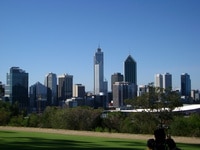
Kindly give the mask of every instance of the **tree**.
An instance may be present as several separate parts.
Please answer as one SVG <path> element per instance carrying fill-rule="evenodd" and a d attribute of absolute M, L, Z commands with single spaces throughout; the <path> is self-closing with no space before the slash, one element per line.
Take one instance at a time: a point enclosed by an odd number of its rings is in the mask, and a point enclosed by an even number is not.
<path fill-rule="evenodd" d="M 152 85 L 154 84 L 149 84 L 148 89 L 149 92 L 145 93 L 142 95 L 132 100 L 125 100 L 125 103 L 131 105 L 135 109 L 141 109 L 146 112 L 153 113 L 157 116 L 157 118 L 161 124 L 168 124 L 171 119 L 172 121 L 172 112 L 175 107 L 183 106 L 180 100 L 181 99 L 179 94 L 177 92 L 170 90 L 172 89 L 167 89 L 157 88 Z"/>
<path fill-rule="evenodd" d="M 0 125 L 7 125 L 10 120 L 12 112 L 11 114 L 11 104 L 8 102 L 6 102 L 0 101 Z"/>

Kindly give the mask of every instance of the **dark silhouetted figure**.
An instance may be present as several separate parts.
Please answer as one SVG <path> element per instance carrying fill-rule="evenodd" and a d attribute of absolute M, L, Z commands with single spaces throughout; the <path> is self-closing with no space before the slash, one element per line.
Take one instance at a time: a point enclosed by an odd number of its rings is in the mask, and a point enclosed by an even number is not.
<path fill-rule="evenodd" d="M 160 129 L 156 129 L 154 132 L 154 135 L 155 139 L 149 139 L 147 142 L 147 146 L 149 149 L 150 150 L 180 150 L 180 149 L 176 147 L 176 144 L 173 139 L 169 138 L 166 138 L 165 129 L 163 128 L 158 128 Z"/>

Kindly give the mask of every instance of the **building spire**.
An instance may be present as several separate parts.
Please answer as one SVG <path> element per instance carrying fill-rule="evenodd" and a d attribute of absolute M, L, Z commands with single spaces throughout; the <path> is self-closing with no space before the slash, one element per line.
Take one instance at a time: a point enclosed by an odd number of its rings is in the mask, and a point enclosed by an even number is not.
<path fill-rule="evenodd" d="M 100 44 L 99 43 L 97 50 L 99 52 L 101 52 Z"/>
<path fill-rule="evenodd" d="M 100 50 L 100 44 L 99 42 L 98 47 Z"/>

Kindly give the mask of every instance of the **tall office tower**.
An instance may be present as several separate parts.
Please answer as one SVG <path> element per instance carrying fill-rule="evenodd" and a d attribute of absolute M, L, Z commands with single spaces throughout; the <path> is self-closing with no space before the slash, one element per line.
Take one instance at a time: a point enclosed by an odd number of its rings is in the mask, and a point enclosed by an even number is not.
<path fill-rule="evenodd" d="M 190 75 L 186 73 L 182 73 L 184 74 L 181 74 L 181 96 L 190 97 L 191 95 L 191 82 Z"/>
<path fill-rule="evenodd" d="M 115 82 L 119 82 L 123 81 L 123 75 L 120 73 L 113 73 L 115 74 L 111 75 L 111 89 L 113 92 L 113 85 Z"/>
<path fill-rule="evenodd" d="M 137 64 L 135 60 L 133 59 L 131 55 L 129 55 L 125 61 L 124 64 L 124 81 L 126 82 L 135 83 L 133 84 L 137 85 Z"/>
<path fill-rule="evenodd" d="M 65 75 L 58 76 L 58 99 L 61 100 L 65 100 L 71 98 L 73 94 L 73 77 L 72 75 L 64 74 Z"/>
<path fill-rule="evenodd" d="M 135 84 L 135 88 L 136 90 L 137 88 L 137 64 L 135 60 L 133 59 L 131 55 L 129 55 L 125 61 L 124 64 L 124 81 L 127 82 Z M 135 93 L 136 91 L 135 96 L 137 96 L 137 90 L 135 91 Z"/>
<path fill-rule="evenodd" d="M 154 84 L 156 85 L 153 85 L 157 88 L 163 88 L 163 78 L 162 74 L 156 74 L 155 77 L 155 83 Z"/>
<path fill-rule="evenodd" d="M 163 88 L 167 90 L 172 90 L 172 75 L 170 73 L 166 73 L 164 74 L 163 75 Z"/>
<path fill-rule="evenodd" d="M 40 113 L 40 112 L 44 111 L 45 108 L 47 103 L 47 90 L 46 86 L 42 84 L 39 82 L 35 83 L 34 85 L 30 86 L 30 108 L 31 112 L 36 112 Z"/>
<path fill-rule="evenodd" d="M 135 84 L 128 82 L 115 82 L 113 85 L 113 106 L 116 107 L 123 107 L 124 105 L 124 100 L 127 99 L 131 99 L 135 97 L 135 91 L 138 91 L 135 88 Z"/>
<path fill-rule="evenodd" d="M 94 94 L 97 95 L 101 93 L 101 92 L 105 92 L 104 87 L 105 86 L 104 83 L 104 68 L 103 53 L 101 50 L 101 48 L 99 47 L 96 52 L 94 58 Z"/>
<path fill-rule="evenodd" d="M 11 104 L 15 104 L 17 102 L 19 104 L 19 108 L 22 109 L 28 109 L 28 103 L 29 105 L 28 98 L 28 73 L 27 73 L 23 70 L 18 67 L 11 67 L 10 69 L 10 73 L 7 73 L 7 85 L 8 89 L 7 90 L 9 97 L 9 102 L 10 100 Z"/>
<path fill-rule="evenodd" d="M 57 78 L 56 74 L 52 73 L 50 73 L 46 75 L 45 78 L 44 84 L 47 88 L 47 105 L 52 106 L 58 105 L 57 104 Z"/>
<path fill-rule="evenodd" d="M 75 84 L 73 87 L 73 97 L 79 97 L 84 98 L 85 96 L 85 86 L 84 86 L 81 84 Z"/>

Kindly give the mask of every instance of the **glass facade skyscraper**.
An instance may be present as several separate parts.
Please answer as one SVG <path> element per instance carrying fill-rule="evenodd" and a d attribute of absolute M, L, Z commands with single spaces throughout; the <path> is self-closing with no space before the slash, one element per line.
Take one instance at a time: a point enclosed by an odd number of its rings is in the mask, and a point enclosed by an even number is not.
<path fill-rule="evenodd" d="M 137 64 L 135 60 L 133 59 L 131 55 L 129 55 L 125 61 L 124 64 L 124 81 L 126 82 L 135 83 L 133 84 L 137 85 Z"/>
<path fill-rule="evenodd" d="M 97 95 L 101 93 L 101 92 L 105 92 L 104 87 L 105 83 L 104 85 L 104 70 L 103 51 L 102 53 L 101 48 L 98 48 L 95 54 L 94 59 L 94 94 Z"/>
<path fill-rule="evenodd" d="M 58 100 L 60 101 L 65 100 L 71 98 L 72 98 L 73 94 L 73 77 L 72 75 L 64 74 L 65 75 L 58 76 Z"/>
<path fill-rule="evenodd" d="M 30 111 L 32 112 L 36 112 L 40 113 L 43 112 L 46 107 L 47 101 L 47 90 L 46 86 L 42 84 L 39 82 L 35 83 L 34 85 L 30 86 Z"/>
<path fill-rule="evenodd" d="M 44 84 L 47 88 L 47 105 L 51 105 L 49 106 L 54 105 L 52 106 L 56 105 L 57 105 L 57 78 L 56 74 L 52 73 L 48 73 L 50 74 L 47 74 L 45 78 L 45 82 Z"/>
<path fill-rule="evenodd" d="M 7 73 L 7 85 L 8 89 L 7 90 L 8 98 L 12 105 L 13 104 L 18 103 L 20 109 L 28 109 L 29 104 L 28 99 L 28 73 L 27 73 L 23 70 L 18 67 L 11 67 L 10 69 L 10 73 Z"/>
<path fill-rule="evenodd" d="M 190 97 L 191 95 L 191 84 L 190 75 L 186 73 L 182 73 L 184 74 L 181 74 L 181 96 Z"/>
<path fill-rule="evenodd" d="M 137 89 L 137 64 L 135 60 L 133 59 L 131 55 L 129 55 L 125 61 L 124 64 L 124 81 L 127 82 L 128 82 L 135 85 L 135 89 Z M 136 90 L 134 95 L 137 96 L 137 90 Z"/>
<path fill-rule="evenodd" d="M 172 90 L 172 75 L 170 73 L 166 73 L 164 74 L 163 75 L 163 88 L 167 90 Z"/>

